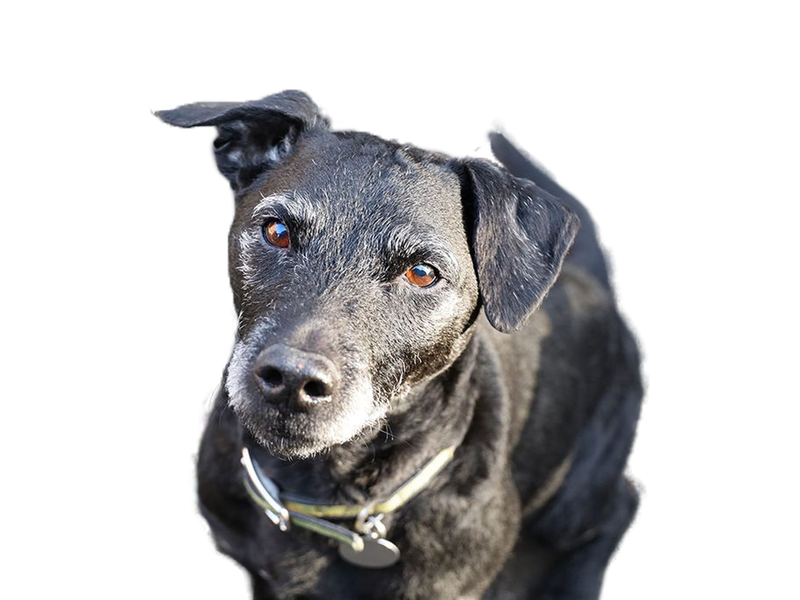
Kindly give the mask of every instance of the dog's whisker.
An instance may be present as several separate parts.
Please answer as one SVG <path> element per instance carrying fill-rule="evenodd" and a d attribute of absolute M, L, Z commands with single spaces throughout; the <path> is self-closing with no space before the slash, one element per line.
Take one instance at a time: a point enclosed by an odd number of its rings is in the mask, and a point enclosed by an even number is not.
<path fill-rule="evenodd" d="M 386 441 L 398 439 L 388 430 L 388 424 L 386 429 L 379 427 L 378 426 L 378 431 L 382 433 L 386 436 Z"/>

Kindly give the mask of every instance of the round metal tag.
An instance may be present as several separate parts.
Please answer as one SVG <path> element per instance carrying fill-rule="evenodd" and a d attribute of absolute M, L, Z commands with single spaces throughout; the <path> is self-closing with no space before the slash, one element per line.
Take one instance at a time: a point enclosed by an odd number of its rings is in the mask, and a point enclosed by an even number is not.
<path fill-rule="evenodd" d="M 399 560 L 400 556 L 400 552 L 396 545 L 388 540 L 380 538 L 374 538 L 367 536 L 362 536 L 364 543 L 364 549 L 360 552 L 356 552 L 349 544 L 341 543 L 339 547 L 339 552 L 340 556 L 350 563 L 360 567 L 377 569 L 391 566 Z"/>

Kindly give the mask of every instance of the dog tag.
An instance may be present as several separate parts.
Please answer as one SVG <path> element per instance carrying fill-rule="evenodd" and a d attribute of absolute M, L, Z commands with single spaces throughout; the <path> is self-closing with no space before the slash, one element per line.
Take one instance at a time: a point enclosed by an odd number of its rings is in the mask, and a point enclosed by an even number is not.
<path fill-rule="evenodd" d="M 350 563 L 360 567 L 377 569 L 389 567 L 396 563 L 400 557 L 400 550 L 390 541 L 379 537 L 375 538 L 364 535 L 362 538 L 364 542 L 364 549 L 359 552 L 355 551 L 350 544 L 341 543 L 339 547 L 339 552 L 340 556 Z"/>

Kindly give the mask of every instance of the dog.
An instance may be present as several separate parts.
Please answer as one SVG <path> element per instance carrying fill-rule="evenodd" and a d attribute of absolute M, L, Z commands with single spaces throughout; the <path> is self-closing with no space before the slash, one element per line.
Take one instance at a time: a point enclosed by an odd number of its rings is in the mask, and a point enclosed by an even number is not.
<path fill-rule="evenodd" d="M 235 194 L 235 215 L 229 235 L 229 275 L 239 322 L 235 344 L 201 442 L 197 467 L 199 505 L 219 549 L 248 570 L 255 599 L 597 599 L 607 563 L 637 511 L 638 494 L 623 472 L 632 445 L 643 393 L 637 344 L 617 310 L 605 259 L 587 210 L 501 133 L 491 134 L 492 151 L 502 166 L 483 159 L 450 157 L 356 131 L 336 131 L 305 92 L 286 91 L 253 102 L 195 103 L 156 113 L 166 123 L 180 127 L 215 126 L 214 157 Z"/>

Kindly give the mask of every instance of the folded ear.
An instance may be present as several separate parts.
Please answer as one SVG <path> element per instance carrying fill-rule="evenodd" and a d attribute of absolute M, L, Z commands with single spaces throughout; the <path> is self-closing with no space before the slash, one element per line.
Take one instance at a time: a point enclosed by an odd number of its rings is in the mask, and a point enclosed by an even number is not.
<path fill-rule="evenodd" d="M 238 191 L 247 187 L 264 171 L 275 166 L 289 154 L 298 137 L 303 131 L 313 128 L 327 129 L 329 122 L 321 113 L 310 97 L 301 91 L 289 90 L 254 101 L 239 103 L 226 102 L 210 103 L 204 102 L 185 105 L 171 110 L 157 111 L 156 115 L 168 124 L 186 128 L 201 126 L 216 126 L 219 134 L 214 143 L 214 151 L 219 170 L 230 182 L 233 189 Z"/>
<path fill-rule="evenodd" d="M 565 257 L 579 229 L 579 219 L 557 199 L 528 180 L 517 178 L 488 161 L 475 159 L 462 162 L 465 179 L 465 213 L 473 228 L 470 240 L 480 293 L 487 318 L 494 327 L 504 333 L 518 329 L 539 306 L 558 275 Z"/>

